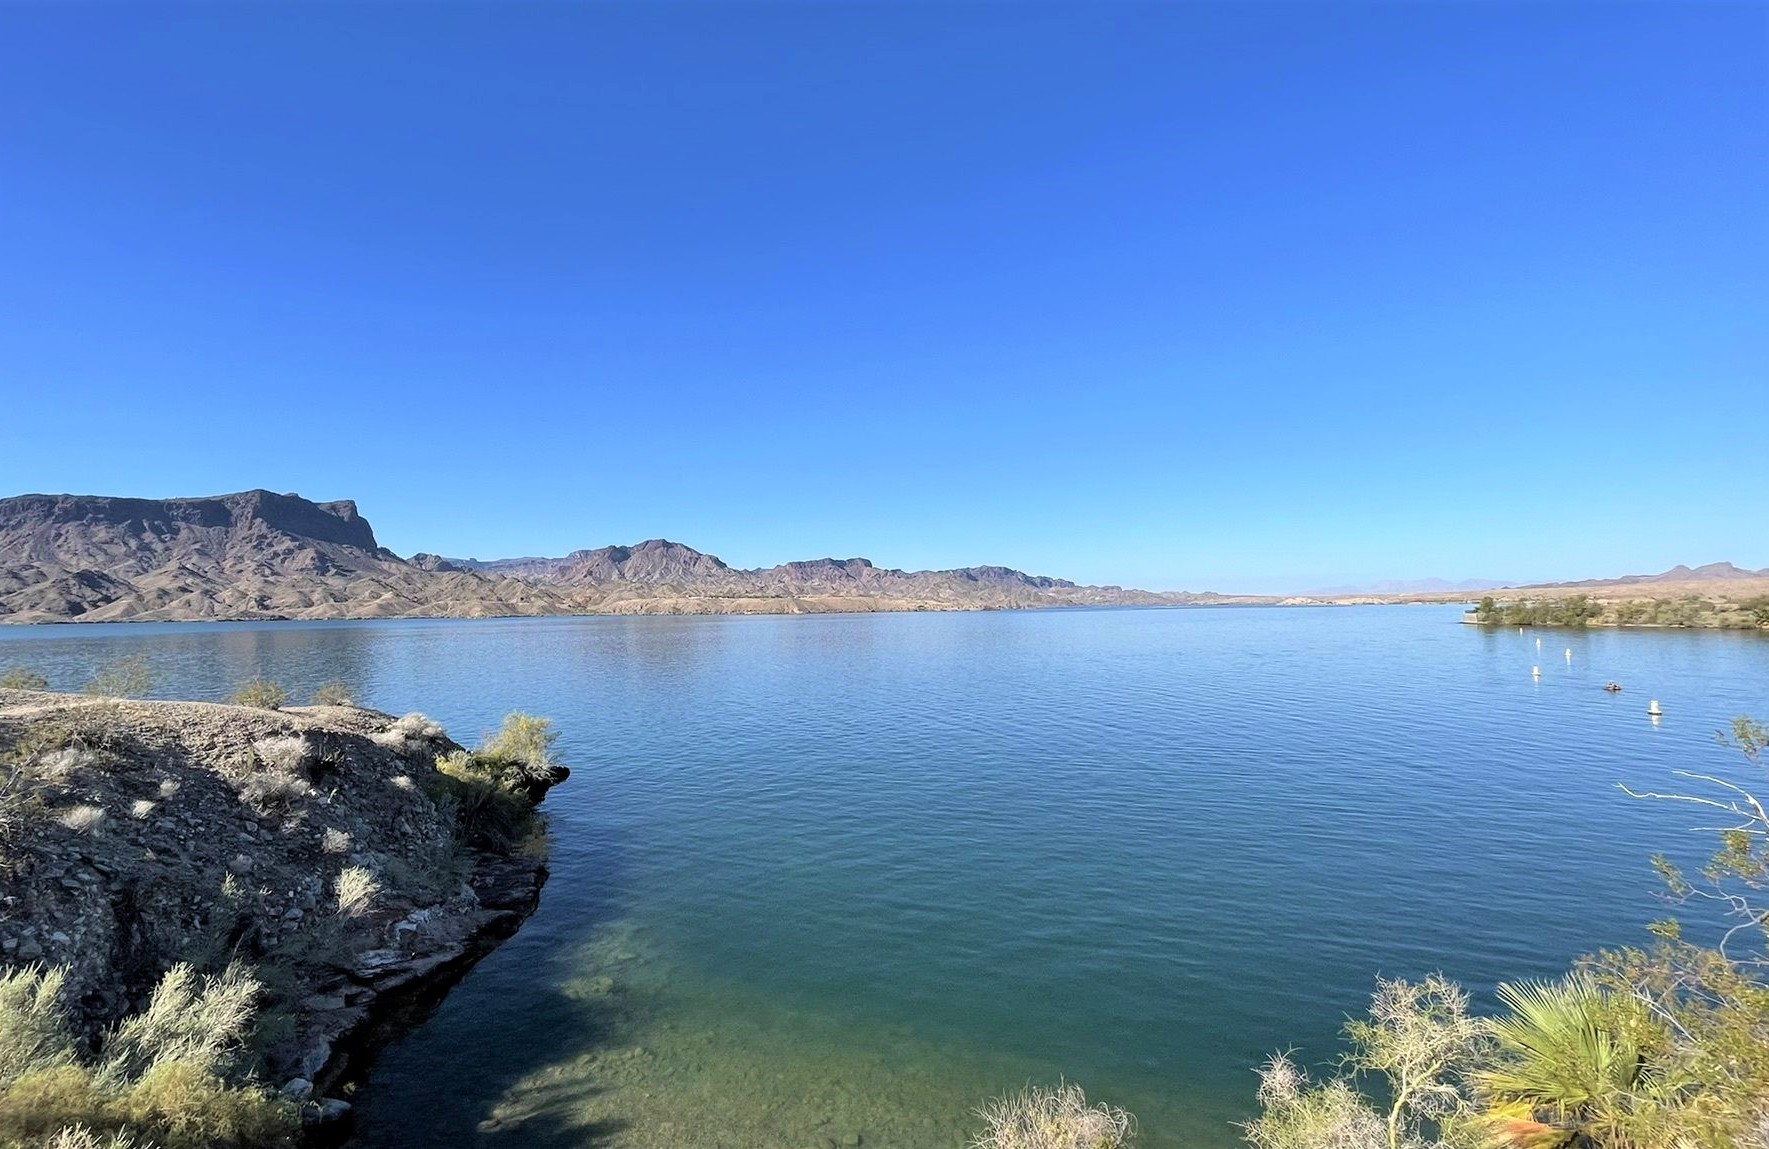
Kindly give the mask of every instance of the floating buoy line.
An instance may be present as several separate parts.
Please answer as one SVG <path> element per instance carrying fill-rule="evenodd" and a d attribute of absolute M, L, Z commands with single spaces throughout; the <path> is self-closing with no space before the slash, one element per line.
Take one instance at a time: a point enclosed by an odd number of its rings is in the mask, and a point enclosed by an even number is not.
<path fill-rule="evenodd" d="M 1664 714 L 1660 701 L 1652 698 L 1648 704 L 1647 713 L 1656 726 Z M 1607 681 L 1601 689 L 1613 694 L 1622 692 L 1624 686 L 1614 681 Z M 1539 683 L 1542 677 L 1541 667 L 1538 663 L 1531 668 L 1532 679 Z M 1569 667 L 1573 662 L 1574 651 L 1569 647 L 1564 650 L 1564 660 Z M 1535 642 L 1536 647 L 1539 652 L 1543 645 L 1541 637 L 1536 637 Z M 1525 633 L 1525 628 L 1520 626 L 1517 631 L 1521 635 Z"/>

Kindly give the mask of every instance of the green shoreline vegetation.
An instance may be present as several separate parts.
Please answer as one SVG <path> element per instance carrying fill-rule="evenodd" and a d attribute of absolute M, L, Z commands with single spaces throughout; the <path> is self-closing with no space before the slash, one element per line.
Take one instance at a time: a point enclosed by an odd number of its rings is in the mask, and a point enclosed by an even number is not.
<path fill-rule="evenodd" d="M 1501 601 L 1486 595 L 1469 614 L 1470 620 L 1481 625 L 1578 628 L 1591 627 L 1648 627 L 1753 630 L 1769 628 L 1769 595 L 1740 601 L 1689 596 L 1672 598 L 1600 601 L 1583 594 L 1552 598 Z"/>

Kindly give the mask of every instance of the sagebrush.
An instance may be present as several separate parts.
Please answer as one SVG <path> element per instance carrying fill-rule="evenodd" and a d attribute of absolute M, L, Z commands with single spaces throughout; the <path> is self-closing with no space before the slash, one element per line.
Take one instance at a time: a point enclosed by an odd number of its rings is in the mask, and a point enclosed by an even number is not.
<path fill-rule="evenodd" d="M 249 1078 L 244 1068 L 245 1043 L 261 986 L 240 966 L 206 978 L 187 965 L 178 965 L 163 977 L 144 1010 L 118 1023 L 90 1053 L 77 1038 L 62 1002 L 66 972 L 36 966 L 0 971 L 0 1145 L 11 1149 L 55 1145 L 78 1149 L 143 1144 L 169 1149 L 211 1149 L 216 1146 L 262 1149 L 292 1145 L 299 1125 L 292 1105 Z"/>
<path fill-rule="evenodd" d="M 973 1149 L 1124 1149 L 1133 1143 L 1135 1122 L 1126 1111 L 1103 1104 L 1090 1105 L 1081 1087 L 1070 1082 L 1053 1087 L 1030 1087 L 1018 1093 L 989 1102 L 977 1111 L 985 1127 L 973 1143 Z"/>
<path fill-rule="evenodd" d="M 281 709 L 288 701 L 287 691 L 276 682 L 260 678 L 244 684 L 229 697 L 230 704 L 274 711 Z"/>

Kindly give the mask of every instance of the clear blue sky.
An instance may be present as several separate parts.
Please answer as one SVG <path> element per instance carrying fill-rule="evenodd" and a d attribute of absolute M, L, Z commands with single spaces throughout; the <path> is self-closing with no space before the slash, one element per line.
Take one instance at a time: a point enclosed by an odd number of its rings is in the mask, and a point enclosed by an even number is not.
<path fill-rule="evenodd" d="M 488 557 L 671 536 L 745 566 L 833 554 L 913 567 L 995 562 L 1062 576 L 1164 588 L 1289 589 L 1392 577 L 1580 577 L 1716 560 L 1769 567 L 1763 434 L 1769 406 L 1769 4 L 686 4 L 10 4 L 0 13 L 0 490 L 184 496 L 255 487 L 357 499 L 389 547 Z"/>

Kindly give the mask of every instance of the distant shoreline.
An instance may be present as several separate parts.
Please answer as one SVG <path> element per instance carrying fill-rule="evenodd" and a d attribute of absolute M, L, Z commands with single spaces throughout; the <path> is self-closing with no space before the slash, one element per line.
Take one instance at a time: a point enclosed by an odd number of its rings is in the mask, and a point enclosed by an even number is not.
<path fill-rule="evenodd" d="M 1144 603 L 1075 603 L 1020 605 L 878 605 L 859 597 L 837 606 L 795 601 L 778 609 L 628 609 L 512 612 L 506 613 L 335 614 L 304 617 L 281 615 L 210 617 L 199 616 L 98 618 L 75 617 L 22 619 L 0 616 L 0 625 L 19 629 L 134 624 L 138 625 L 425 622 L 502 621 L 521 619 L 672 617 L 824 617 L 879 614 L 963 614 L 1195 609 L 1250 607 L 1279 609 L 1378 606 L 1465 606 L 1461 624 L 1498 629 L 1512 626 L 1547 629 L 1724 630 L 1737 633 L 1769 632 L 1769 624 L 1722 623 L 1722 618 L 1737 618 L 1746 605 L 1729 599 L 1697 599 L 1689 621 L 1625 621 L 1615 612 L 1656 603 L 1677 604 L 1690 602 L 1690 598 L 1591 600 L 1604 611 L 1580 621 L 1556 621 L 1546 618 L 1478 618 L 1473 596 L 1431 595 L 1318 597 L 1278 596 L 1223 596 L 1187 601 Z M 638 605 L 652 600 L 630 600 Z M 1540 602 L 1534 597 L 1519 601 Z"/>
<path fill-rule="evenodd" d="M 1584 594 L 1569 594 L 1551 598 L 1522 597 L 1505 600 L 1486 595 L 1473 609 L 1465 612 L 1462 622 L 1475 626 L 1569 629 L 1605 628 L 1620 629 L 1704 629 L 1749 632 L 1769 631 L 1769 595 L 1740 599 L 1694 595 L 1652 598 L 1618 598 L 1600 599 Z"/>

